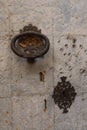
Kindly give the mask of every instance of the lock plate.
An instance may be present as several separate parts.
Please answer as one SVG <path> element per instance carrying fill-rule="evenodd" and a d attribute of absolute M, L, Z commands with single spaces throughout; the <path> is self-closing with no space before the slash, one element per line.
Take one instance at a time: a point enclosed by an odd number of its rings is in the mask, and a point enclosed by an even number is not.
<path fill-rule="evenodd" d="M 69 109 L 75 99 L 76 93 L 74 88 L 69 81 L 66 81 L 67 78 L 65 77 L 61 77 L 61 82 L 58 82 L 57 86 L 54 88 L 54 91 L 52 96 L 54 99 L 55 104 L 57 104 L 61 110 L 62 109 L 63 109 L 63 113 L 67 113 L 68 111 L 68 107 Z"/>

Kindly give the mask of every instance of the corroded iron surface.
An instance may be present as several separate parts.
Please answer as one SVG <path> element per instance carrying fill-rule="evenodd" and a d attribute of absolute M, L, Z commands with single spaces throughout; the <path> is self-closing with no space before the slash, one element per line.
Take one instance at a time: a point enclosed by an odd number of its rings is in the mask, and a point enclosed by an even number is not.
<path fill-rule="evenodd" d="M 33 27 L 30 23 L 30 25 L 26 26 L 21 30 L 20 29 L 20 34 L 15 36 L 12 40 L 11 43 L 11 47 L 14 53 L 19 56 L 22 57 L 30 59 L 36 59 L 34 58 L 40 57 L 47 53 L 48 49 L 49 51 L 49 47 L 50 45 L 49 40 L 45 35 L 41 34 L 41 30 L 38 30 L 38 28 L 34 26 Z"/>
<path fill-rule="evenodd" d="M 41 33 L 41 29 L 39 29 L 35 26 L 34 26 L 31 24 L 27 25 L 29 26 L 24 26 L 24 28 L 20 30 L 20 33 L 27 32 L 28 31 L 32 31 L 30 32 L 34 31 L 33 32 Z"/>

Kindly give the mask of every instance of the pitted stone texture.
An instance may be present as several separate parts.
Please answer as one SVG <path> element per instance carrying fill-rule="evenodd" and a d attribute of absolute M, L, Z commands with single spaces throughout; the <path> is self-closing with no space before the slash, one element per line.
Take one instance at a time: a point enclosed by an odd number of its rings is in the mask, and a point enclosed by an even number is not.
<path fill-rule="evenodd" d="M 55 70 L 54 75 L 54 81 L 55 85 L 56 85 L 60 77 L 65 76 L 67 77 L 70 82 L 71 82 L 73 86 L 75 86 L 76 91 L 78 95 L 83 92 L 87 92 L 87 51 L 86 53 L 87 49 L 87 38 L 86 36 L 82 36 L 70 34 L 64 36 L 62 36 L 58 38 L 59 37 L 55 37 L 54 40 L 54 69 L 55 67 L 54 72 Z"/>
<path fill-rule="evenodd" d="M 8 9 L 8 1 L 7 3 L 8 0 L 1 1 L 3 0 L 1 0 L 0 3 L 0 9 L 4 9 L 4 7 L 7 7 Z"/>
<path fill-rule="evenodd" d="M 0 130 L 87 130 L 87 122 L 86 124 L 87 116 L 87 104 L 86 100 L 87 96 L 87 21 L 87 0 L 66 0 L 68 1 L 62 0 L 28 0 L 0 0 L 0 116 Z M 38 61 L 34 64 L 30 64 L 26 62 L 26 60 L 15 55 L 10 48 L 10 41 L 12 37 L 19 33 L 19 30 L 31 23 L 41 29 L 43 34 L 47 35 L 51 43 L 51 47 L 48 53 L 41 59 L 37 59 Z M 62 114 L 62 112 L 53 102 L 52 98 L 53 86 L 55 86 L 60 79 L 61 76 L 67 76 L 68 79 L 75 88 L 77 95 L 74 102 L 69 110 L 68 114 Z M 46 70 L 45 81 L 43 82 L 40 81 L 39 72 Z M 47 108 L 45 112 L 44 105 L 44 99 L 48 100 L 47 101 Z M 54 49 L 54 57 L 53 54 L 53 47 Z M 53 56 L 54 58 L 54 65 L 53 62 Z M 52 39 L 54 35 L 54 40 Z M 5 98 L 7 97 L 12 97 L 10 98 Z M 7 115 L 9 111 L 9 116 Z M 12 98 L 12 102 L 11 103 L 11 98 Z M 68 44 L 68 46 L 64 44 Z M 73 46 L 75 43 L 75 47 Z"/>
<path fill-rule="evenodd" d="M 0 130 L 12 130 L 10 129 L 11 127 L 11 102 L 10 98 L 5 99 L 7 98 L 0 98 Z"/>
<path fill-rule="evenodd" d="M 16 5 L 15 6 L 17 5 L 21 7 L 24 6 L 36 8 L 34 7 L 42 7 L 43 6 L 48 7 L 52 7 L 56 5 L 56 0 L 40 0 L 42 1 L 38 0 L 20 0 L 22 1 L 18 0 L 9 0 L 9 4 L 7 5 L 12 6 Z"/>
<path fill-rule="evenodd" d="M 60 82 L 60 77 L 65 76 L 67 77 L 67 81 L 68 79 L 74 87 L 76 92 L 77 92 L 77 96 L 76 96 L 75 100 L 70 108 L 68 113 L 63 115 L 62 110 L 59 109 L 57 105 L 55 105 L 55 130 L 59 130 L 57 129 L 64 130 L 85 130 L 87 129 L 86 118 L 87 114 L 86 109 L 87 101 L 86 103 L 87 91 L 87 54 L 87 36 L 83 35 L 67 34 L 69 35 L 62 35 L 59 37 L 54 37 L 54 85 L 56 85 L 59 80 Z"/>
<path fill-rule="evenodd" d="M 78 0 L 72 0 L 74 1 L 70 0 L 71 4 L 71 8 L 72 8 L 71 12 L 72 20 L 71 22 L 73 23 L 73 21 L 77 27 L 75 28 L 79 28 L 80 30 L 82 34 L 82 29 L 81 31 L 82 27 L 84 30 L 85 29 L 87 28 L 86 21 L 87 13 L 86 15 L 87 11 L 87 6 L 85 6 L 86 2 L 86 0 L 81 1 L 83 0 L 79 0 L 79 3 Z M 81 27 L 81 28 L 80 28 L 78 27 Z M 76 22 L 74 22 L 74 21 L 75 21 Z M 79 33 L 79 32 L 78 31 L 78 33 Z"/>
<path fill-rule="evenodd" d="M 70 0 L 66 0 L 68 1 L 63 0 L 59 1 L 61 0 L 57 0 L 55 10 L 54 25 L 54 36 L 56 36 L 60 34 L 60 35 L 63 34 L 61 35 L 68 33 L 68 32 L 72 33 L 73 32 L 75 34 L 87 34 L 87 23 L 86 25 L 87 17 L 87 8 L 86 3 L 87 1 L 85 0 L 81 1 L 83 0 L 72 0 L 74 1 Z"/>
<path fill-rule="evenodd" d="M 62 34 L 68 30 L 70 24 L 71 12 L 71 7 L 70 0 L 65 1 L 63 0 L 62 1 L 58 0 L 57 1 L 55 9 L 54 26 L 53 24 L 54 28 L 54 36 L 59 36 L 57 35 Z"/>
<path fill-rule="evenodd" d="M 0 1 L 0 40 L 7 40 L 9 36 L 9 31 L 10 33 L 9 28 L 10 24 L 9 23 L 9 13 L 7 4 L 3 2 L 7 2 L 5 1 Z"/>
<path fill-rule="evenodd" d="M 36 130 L 48 130 L 46 129 L 54 130 L 54 120 L 53 122 L 54 116 L 54 108 L 50 106 L 53 104 L 52 101 L 51 97 L 48 95 L 41 96 L 37 95 L 36 96 L 24 97 L 14 97 L 12 98 L 12 102 L 13 116 L 12 114 L 13 119 L 12 122 L 13 126 L 13 130 L 17 130 L 15 129 L 22 130 L 26 130 L 24 129 L 29 130 L 29 129 Z M 44 99 L 48 100 L 47 101 L 47 108 L 45 112 L 44 110 Z"/>
<path fill-rule="evenodd" d="M 19 32 L 20 28 L 21 29 L 26 25 L 31 24 L 36 26 L 40 29 L 41 29 L 43 34 L 48 35 L 52 35 L 53 31 L 53 27 L 52 23 L 53 25 L 53 19 L 52 21 L 53 15 L 52 15 L 54 12 L 54 8 L 50 7 L 41 7 L 41 11 L 39 7 L 33 9 L 32 7 L 28 8 L 30 7 L 24 8 L 26 6 L 24 6 L 20 8 L 16 9 L 16 6 L 12 6 L 14 7 L 11 7 L 10 12 L 11 12 L 10 21 L 10 27 L 12 31 L 13 29 L 13 32 Z"/>
<path fill-rule="evenodd" d="M 11 96 L 11 86 L 10 88 L 11 84 L 10 85 L 11 81 L 10 83 L 11 79 L 11 62 L 10 49 L 8 40 L 4 40 L 5 38 L 4 36 L 3 40 L 0 40 L 0 97 L 7 97 Z"/>
<path fill-rule="evenodd" d="M 1 2 L 0 5 L 0 15 L 1 13 L 0 18 L 0 36 L 2 32 L 9 32 L 9 13 L 7 8 L 5 6 L 3 9 Z"/>
<path fill-rule="evenodd" d="M 12 127 L 10 126 L 1 126 L 0 130 L 1 129 L 2 130 L 12 130 Z"/>
<path fill-rule="evenodd" d="M 44 57 L 36 59 L 37 61 L 35 63 L 31 64 L 26 61 L 26 59 L 21 58 L 12 53 L 12 67 L 15 69 L 12 69 L 12 78 L 11 82 L 12 88 L 12 95 L 22 95 L 39 94 L 52 93 L 53 87 L 53 62 L 52 58 L 53 50 L 53 39 L 50 37 L 48 37 L 50 41 L 50 49 L 46 55 Z M 44 75 L 44 80 L 45 78 L 44 82 L 41 82 L 40 79 L 40 74 L 38 73 L 45 71 L 46 73 Z"/>
<path fill-rule="evenodd" d="M 66 114 L 62 114 L 62 111 L 57 108 L 59 107 L 55 106 L 55 130 L 59 130 L 57 129 L 64 130 L 85 130 L 87 129 L 87 125 L 86 121 L 87 117 L 87 110 L 85 106 L 87 105 L 86 98 L 87 98 L 87 94 L 84 94 L 84 101 L 83 99 L 82 101 L 83 97 L 82 95 L 76 97 L 75 101 L 72 105 L 68 113 Z"/>

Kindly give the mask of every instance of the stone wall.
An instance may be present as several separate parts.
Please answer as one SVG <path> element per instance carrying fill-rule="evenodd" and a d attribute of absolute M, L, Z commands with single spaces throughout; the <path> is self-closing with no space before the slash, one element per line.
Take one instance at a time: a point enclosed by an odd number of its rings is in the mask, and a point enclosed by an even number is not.
<path fill-rule="evenodd" d="M 86 102 L 87 96 L 87 1 L 85 0 L 0 0 L 0 130 L 87 130 L 87 100 Z M 37 59 L 37 62 L 33 64 L 29 64 L 26 60 L 15 55 L 12 51 L 10 47 L 11 38 L 17 34 L 18 34 L 20 29 L 21 29 L 27 24 L 31 23 L 41 29 L 43 34 L 47 35 L 50 41 L 50 49 L 48 53 L 42 59 Z M 52 97 L 54 86 L 56 86 L 58 81 L 60 81 L 60 76 L 66 76 L 71 83 L 74 87 L 77 94 L 75 100 L 69 110 L 68 114 L 63 114 L 57 105 L 56 106 Z M 41 83 L 39 73 L 45 71 L 45 81 Z"/>

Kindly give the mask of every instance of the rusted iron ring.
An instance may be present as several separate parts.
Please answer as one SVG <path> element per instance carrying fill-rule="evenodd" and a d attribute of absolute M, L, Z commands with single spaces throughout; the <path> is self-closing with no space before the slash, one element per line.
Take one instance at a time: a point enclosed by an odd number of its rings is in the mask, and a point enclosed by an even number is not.
<path fill-rule="evenodd" d="M 14 37 L 11 41 L 11 47 L 14 53 L 19 56 L 25 58 L 32 59 L 36 59 L 34 58 L 40 57 L 46 54 L 49 49 L 50 45 L 49 40 L 45 35 L 41 34 L 41 32 L 40 32 L 41 30 L 37 30 L 37 29 L 34 25 L 34 27 L 31 25 L 27 26 L 26 26 L 22 32 Z M 27 32 L 26 30 L 27 28 Z M 30 29 L 32 30 L 29 30 Z M 32 43 L 29 43 L 30 42 Z"/>

